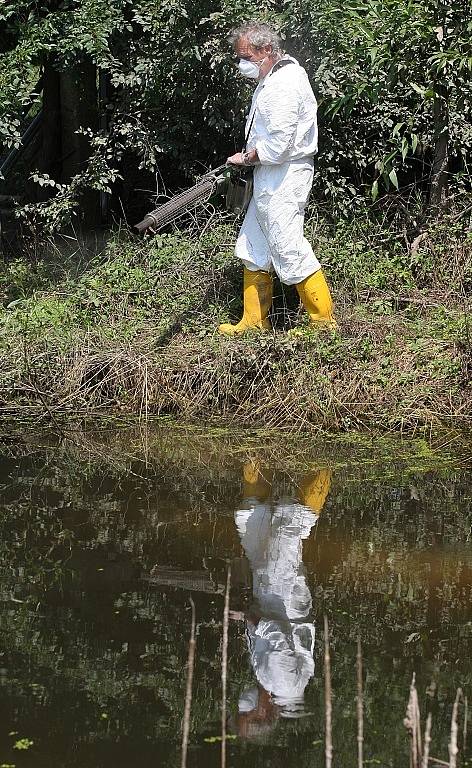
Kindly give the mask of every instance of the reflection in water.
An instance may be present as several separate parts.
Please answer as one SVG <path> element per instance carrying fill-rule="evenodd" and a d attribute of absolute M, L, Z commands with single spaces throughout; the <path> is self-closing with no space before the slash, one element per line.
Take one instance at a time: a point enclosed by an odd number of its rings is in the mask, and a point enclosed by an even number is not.
<path fill-rule="evenodd" d="M 372 764 L 404 766 L 407 744 L 402 724 L 413 671 L 426 708 L 433 713 L 434 754 L 448 755 L 452 703 L 459 685 L 470 700 L 472 643 L 472 571 L 470 473 L 449 463 L 439 471 L 414 469 L 396 458 L 380 463 L 386 443 L 369 442 L 369 451 L 336 443 L 296 453 L 286 462 L 289 449 L 269 444 L 260 449 L 260 464 L 274 466 L 274 480 L 253 463 L 244 468 L 244 502 L 237 502 L 242 473 L 236 457 L 256 447 L 229 440 L 199 442 L 194 433 L 171 433 L 167 426 L 146 458 L 122 462 L 136 443 L 107 431 L 95 460 L 78 443 L 42 448 L 43 437 L 32 446 L 9 443 L 0 458 L 0 764 L 37 768 L 130 768 L 175 768 L 179 763 L 191 593 L 197 609 L 198 631 L 188 768 L 213 768 L 218 763 L 221 690 L 221 623 L 227 566 L 231 562 L 232 607 L 247 624 L 248 653 L 242 624 L 231 623 L 228 643 L 230 693 L 241 699 L 241 710 L 229 726 L 244 737 L 228 741 L 228 764 L 233 768 L 303 768 L 322 764 L 323 688 L 316 655 L 316 685 L 313 676 L 313 630 L 307 586 L 313 587 L 313 616 L 328 615 L 336 645 L 333 657 L 333 739 L 339 767 L 351 765 L 356 743 L 355 638 L 361 635 L 366 676 L 365 752 Z M 324 471 L 305 478 L 295 500 L 283 500 L 277 490 L 298 467 L 318 461 L 336 466 L 336 485 Z M 303 711 L 303 697 L 312 718 L 284 720 Z M 15 747 L 20 738 L 34 742 L 25 754 Z"/>
<path fill-rule="evenodd" d="M 315 627 L 311 619 L 312 599 L 306 580 L 302 557 L 302 541 L 308 538 L 318 519 L 330 487 L 331 473 L 325 469 L 306 476 L 299 487 L 298 499 L 282 498 L 275 502 L 271 500 L 271 477 L 262 471 L 255 461 L 244 466 L 243 502 L 234 515 L 240 539 L 251 568 L 253 585 L 253 602 L 246 614 L 246 634 L 251 663 L 258 684 L 246 689 L 239 698 L 238 732 L 243 738 L 260 737 L 271 731 L 280 717 L 289 718 L 300 717 L 304 712 L 304 691 L 314 672 L 314 653 Z"/>

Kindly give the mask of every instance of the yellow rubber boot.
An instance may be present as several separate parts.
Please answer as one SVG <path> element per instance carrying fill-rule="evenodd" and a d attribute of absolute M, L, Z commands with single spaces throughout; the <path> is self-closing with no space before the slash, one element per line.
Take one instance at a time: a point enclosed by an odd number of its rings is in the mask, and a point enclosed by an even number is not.
<path fill-rule="evenodd" d="M 266 500 L 270 496 L 272 485 L 272 474 L 269 470 L 262 471 L 260 464 L 257 460 L 250 460 L 243 467 L 243 498 L 256 498 L 261 502 Z"/>
<path fill-rule="evenodd" d="M 262 271 L 250 271 L 244 267 L 244 280 L 243 299 L 244 307 L 243 316 L 239 323 L 234 325 L 229 323 L 221 324 L 218 329 L 221 334 L 228 335 L 240 334 L 250 329 L 263 329 L 270 330 L 271 326 L 268 319 L 268 315 L 272 301 L 272 277 L 268 272 Z"/>
<path fill-rule="evenodd" d="M 311 508 L 316 514 L 320 513 L 324 505 L 331 486 L 331 470 L 327 469 L 322 469 L 313 474 L 307 475 L 302 481 L 299 488 L 299 496 L 302 504 Z"/>
<path fill-rule="evenodd" d="M 303 304 L 309 315 L 312 324 L 320 324 L 332 329 L 336 329 L 336 323 L 333 314 L 333 304 L 330 292 L 322 270 L 320 269 L 301 282 L 296 285 L 297 290 L 299 294 Z"/>

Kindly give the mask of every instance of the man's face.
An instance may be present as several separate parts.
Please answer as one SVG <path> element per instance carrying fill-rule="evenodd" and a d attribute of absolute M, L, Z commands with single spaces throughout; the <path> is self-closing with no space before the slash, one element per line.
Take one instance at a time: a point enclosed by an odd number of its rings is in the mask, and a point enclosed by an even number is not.
<path fill-rule="evenodd" d="M 268 45 L 258 48 L 249 43 L 246 37 L 240 37 L 235 46 L 235 52 L 238 58 L 247 60 L 256 63 L 262 62 L 260 69 L 259 80 L 266 76 L 272 67 L 273 63 L 271 58 L 272 50 L 272 46 Z"/>

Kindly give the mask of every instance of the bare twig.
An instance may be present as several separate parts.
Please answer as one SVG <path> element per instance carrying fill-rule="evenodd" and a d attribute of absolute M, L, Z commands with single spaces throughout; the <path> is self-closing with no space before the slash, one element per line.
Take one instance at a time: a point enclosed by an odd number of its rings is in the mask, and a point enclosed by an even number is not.
<path fill-rule="evenodd" d="M 450 218 L 450 221 L 454 223 L 458 221 L 463 217 L 469 213 L 472 212 L 472 204 Z"/>
<path fill-rule="evenodd" d="M 452 713 L 449 749 L 449 764 L 450 768 L 456 768 L 457 762 L 458 744 L 457 746 L 458 724 L 458 712 L 459 702 L 462 695 L 462 690 L 458 687 Z"/>
<path fill-rule="evenodd" d="M 188 745 L 190 726 L 190 718 L 192 698 L 192 688 L 194 668 L 196 641 L 196 622 L 195 605 L 193 599 L 190 597 L 192 613 L 191 630 L 188 652 L 187 669 L 187 679 L 185 701 L 182 736 L 182 745 L 181 768 L 186 768 Z"/>
<path fill-rule="evenodd" d="M 331 768 L 333 748 L 332 743 L 332 700 L 331 677 L 330 660 L 329 637 L 329 629 L 327 616 L 325 614 L 324 619 L 324 661 L 325 683 L 325 746 L 326 768 Z"/>
<path fill-rule="evenodd" d="M 364 730 L 363 723 L 363 680 L 362 657 L 362 650 L 360 637 L 358 637 L 357 642 L 357 711 L 358 730 L 357 734 L 358 752 L 358 768 L 362 768 L 363 764 L 363 743 L 364 739 L 363 734 Z"/>
<path fill-rule="evenodd" d="M 226 707 L 227 685 L 227 670 L 228 648 L 229 607 L 231 581 L 231 566 L 228 567 L 224 608 L 223 625 L 222 665 L 221 677 L 222 679 L 222 695 L 221 718 L 221 767 L 225 768 L 226 764 Z"/>

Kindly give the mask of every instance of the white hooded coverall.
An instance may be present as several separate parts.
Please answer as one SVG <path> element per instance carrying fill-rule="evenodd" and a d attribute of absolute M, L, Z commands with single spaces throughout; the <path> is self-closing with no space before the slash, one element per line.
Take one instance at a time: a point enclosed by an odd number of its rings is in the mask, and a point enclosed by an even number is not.
<path fill-rule="evenodd" d="M 277 504 L 261 503 L 254 499 L 246 499 L 244 507 L 236 511 L 235 520 L 242 545 L 249 560 L 253 577 L 253 591 L 261 616 L 256 627 L 248 620 L 247 635 L 251 663 L 259 683 L 271 694 L 284 717 L 296 717 L 303 713 L 304 690 L 314 673 L 314 651 L 315 629 L 310 617 L 312 602 L 302 562 L 302 541 L 308 537 L 318 518 L 311 509 L 290 500 L 280 500 Z M 253 689 L 249 689 L 242 694 L 239 706 L 239 711 L 247 711 L 255 706 Z"/>
<path fill-rule="evenodd" d="M 277 63 L 259 83 L 254 93 L 246 125 L 246 133 L 250 129 L 246 149 L 256 149 L 260 163 L 254 167 L 254 185 L 253 194 L 236 243 L 235 252 L 249 270 L 275 271 L 281 282 L 291 285 L 300 282 L 321 268 L 309 243 L 303 235 L 304 212 L 313 180 L 313 158 L 317 151 L 317 103 L 305 71 L 294 58 L 286 56 L 282 60 L 291 62 L 277 67 Z"/>

